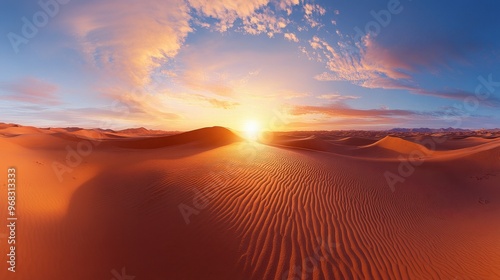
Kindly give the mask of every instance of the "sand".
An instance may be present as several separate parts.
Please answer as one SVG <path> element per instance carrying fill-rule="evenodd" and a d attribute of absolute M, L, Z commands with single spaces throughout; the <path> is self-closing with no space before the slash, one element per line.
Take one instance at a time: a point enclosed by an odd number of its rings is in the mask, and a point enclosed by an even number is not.
<path fill-rule="evenodd" d="M 2 260 L 0 279 L 38 280 L 75 279 L 157 280 L 166 279 L 500 279 L 500 147 L 500 140 L 495 133 L 486 137 L 475 135 L 453 138 L 431 145 L 422 141 L 433 137 L 422 135 L 282 135 L 268 138 L 265 144 L 245 141 L 225 128 L 213 127 L 171 136 L 154 133 L 150 135 L 142 129 L 121 132 L 73 129 L 45 129 L 2 124 L 0 128 L 1 175 L 0 218 L 7 224 L 6 198 L 7 168 L 14 166 L 17 171 L 17 194 L 16 273 L 7 271 L 7 232 L 4 225 L 0 233 Z M 391 187 L 387 180 L 387 173 L 397 179 Z"/>

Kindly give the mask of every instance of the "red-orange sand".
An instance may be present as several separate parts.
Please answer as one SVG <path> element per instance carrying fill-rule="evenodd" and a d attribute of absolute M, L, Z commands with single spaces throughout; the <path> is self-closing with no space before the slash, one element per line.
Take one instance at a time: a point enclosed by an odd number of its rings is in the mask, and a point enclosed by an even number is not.
<path fill-rule="evenodd" d="M 225 129 L 216 127 L 172 136 L 129 130 L 125 132 L 69 129 L 42 129 L 2 124 L 0 128 L 0 216 L 2 223 L 0 231 L 1 264 L 0 279 L 33 280 L 67 280 L 254 279 L 500 279 L 500 138 L 477 136 L 440 138 L 432 135 L 353 136 L 296 135 L 267 137 L 267 144 L 247 142 Z M 17 183 L 16 262 L 15 273 L 8 271 L 7 254 L 7 170 L 15 166 Z M 435 146 L 416 143 L 426 139 L 437 141 Z"/>

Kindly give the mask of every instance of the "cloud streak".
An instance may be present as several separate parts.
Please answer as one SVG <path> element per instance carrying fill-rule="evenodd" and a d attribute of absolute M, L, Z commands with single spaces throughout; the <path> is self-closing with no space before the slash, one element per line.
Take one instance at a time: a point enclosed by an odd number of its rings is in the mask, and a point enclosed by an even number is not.
<path fill-rule="evenodd" d="M 361 97 L 357 96 L 346 95 L 334 94 L 323 94 L 316 97 L 319 99 L 323 99 L 332 101 L 336 101 L 353 100 L 358 99 Z"/>
<path fill-rule="evenodd" d="M 3 98 L 15 101 L 38 104 L 53 105 L 61 104 L 56 95 L 58 90 L 58 86 L 44 81 L 34 77 L 24 77 L 20 79 L 13 81 L 0 84 L 0 88 L 4 93 Z"/>
<path fill-rule="evenodd" d="M 311 114 L 319 114 L 331 117 L 350 118 L 371 118 L 394 117 L 406 117 L 420 115 L 422 114 L 412 111 L 408 110 L 372 109 L 365 110 L 361 109 L 355 109 L 342 104 L 333 104 L 335 105 L 323 106 L 317 106 L 305 105 L 295 106 L 291 108 L 290 113 L 295 116 Z"/>

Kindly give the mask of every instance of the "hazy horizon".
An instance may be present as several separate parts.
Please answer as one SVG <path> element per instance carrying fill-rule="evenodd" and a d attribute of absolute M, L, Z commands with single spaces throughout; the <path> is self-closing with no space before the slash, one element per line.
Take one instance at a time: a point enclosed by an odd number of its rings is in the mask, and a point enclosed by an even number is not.
<path fill-rule="evenodd" d="M 492 128 L 465 128 L 443 127 L 431 128 L 433 127 L 392 127 L 394 128 L 381 129 L 377 130 L 373 129 L 342 129 L 320 130 L 267 130 L 264 128 L 258 130 L 264 132 L 274 132 L 278 133 L 297 132 L 320 132 L 325 131 L 329 132 L 342 131 L 355 131 L 378 132 L 388 132 L 392 130 L 416 130 L 420 129 L 439 130 L 457 130 L 455 131 L 463 130 L 467 131 L 468 130 L 472 131 L 477 130 L 488 130 L 493 131 L 500 130 L 500 127 Z M 42 129 L 54 129 L 58 128 L 67 129 L 69 128 L 74 129 L 79 129 L 90 130 L 94 129 L 107 130 L 119 131 L 124 130 L 141 129 L 141 128 L 153 131 L 173 132 L 177 132 L 181 133 L 204 128 L 215 127 L 221 127 L 229 129 L 240 132 L 244 132 L 245 128 L 234 129 L 232 128 L 219 125 L 209 125 L 209 126 L 194 128 L 196 129 L 184 130 L 170 130 L 158 129 L 150 128 L 146 126 L 140 126 L 120 128 L 99 127 L 69 126 L 65 127 L 59 126 L 33 126 Z M 0 124 L 9 124 L 21 126 L 30 126 L 32 125 L 25 125 L 21 123 L 12 123 L 0 122 Z"/>

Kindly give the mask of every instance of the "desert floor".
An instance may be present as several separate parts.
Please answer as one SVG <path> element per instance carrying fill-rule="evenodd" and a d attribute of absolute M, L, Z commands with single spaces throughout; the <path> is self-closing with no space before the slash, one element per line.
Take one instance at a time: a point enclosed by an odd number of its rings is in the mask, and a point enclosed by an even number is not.
<path fill-rule="evenodd" d="M 0 231 L 2 262 L 0 279 L 36 280 L 81 279 L 151 280 L 172 279 L 500 279 L 500 132 L 384 135 L 377 133 L 286 133 L 266 135 L 262 143 L 248 142 L 221 127 L 208 128 L 173 136 L 130 130 L 122 132 L 72 129 L 44 129 L 3 124 L 0 128 L 0 186 L 0 219 L 7 225 L 7 169 L 16 167 L 16 273 L 9 272 L 7 260 L 9 231 L 5 225 Z"/>

